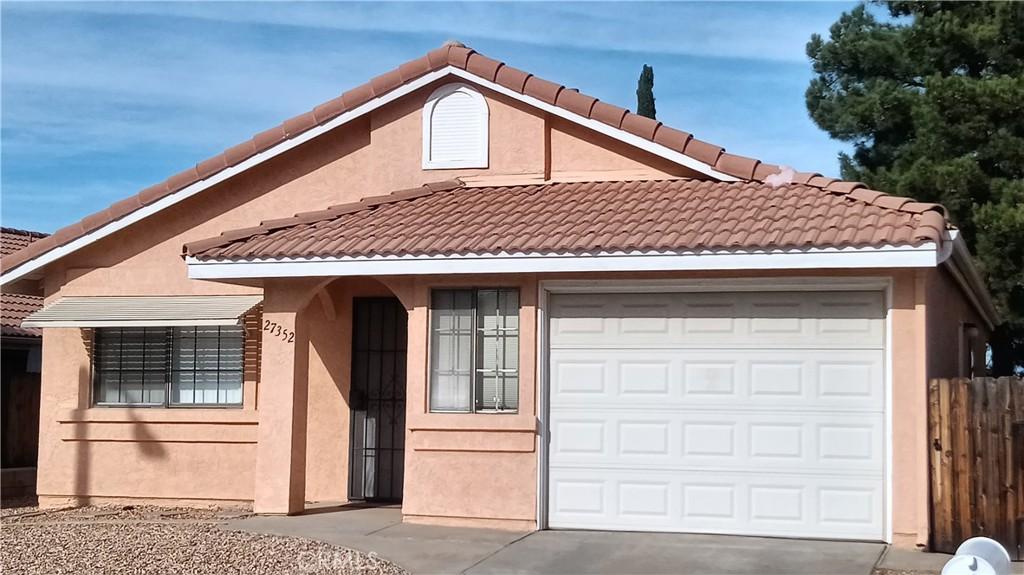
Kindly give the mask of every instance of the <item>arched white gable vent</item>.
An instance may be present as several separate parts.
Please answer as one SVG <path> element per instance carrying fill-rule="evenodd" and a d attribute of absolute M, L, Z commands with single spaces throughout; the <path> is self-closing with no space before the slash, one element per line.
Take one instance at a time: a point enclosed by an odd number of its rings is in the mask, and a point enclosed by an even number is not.
<path fill-rule="evenodd" d="M 486 101 L 480 92 L 463 83 L 454 83 L 440 87 L 431 94 L 423 108 L 423 169 L 465 168 L 486 168 L 488 164 L 488 135 L 489 113 Z"/>

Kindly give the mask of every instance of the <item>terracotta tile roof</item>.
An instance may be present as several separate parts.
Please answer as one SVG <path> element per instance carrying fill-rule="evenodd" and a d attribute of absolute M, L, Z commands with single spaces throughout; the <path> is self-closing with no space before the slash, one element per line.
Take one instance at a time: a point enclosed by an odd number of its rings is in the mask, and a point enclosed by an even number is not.
<path fill-rule="evenodd" d="M 23 248 L 36 241 L 49 236 L 45 233 L 23 230 L 13 228 L 3 227 L 0 230 L 0 256 L 7 256 Z"/>
<path fill-rule="evenodd" d="M 2 293 L 0 297 L 0 335 L 6 336 L 29 337 L 41 337 L 41 330 L 33 328 L 21 328 L 21 321 L 28 315 L 42 308 L 44 299 L 40 296 Z M 46 237 L 45 233 L 2 227 L 0 231 L 0 257 L 5 257 L 21 249 L 32 243 Z"/>
<path fill-rule="evenodd" d="M 41 330 L 37 328 L 22 328 L 21 323 L 24 318 L 43 307 L 43 298 L 39 296 L 3 293 L 0 296 L 0 335 L 22 337 L 41 337 Z"/>
<path fill-rule="evenodd" d="M 183 188 L 237 164 L 281 142 L 328 121 L 370 100 L 428 73 L 450 65 L 470 72 L 511 90 L 527 95 L 647 139 L 698 160 L 734 177 L 759 181 L 779 171 L 779 167 L 754 159 L 727 153 L 722 147 L 699 140 L 687 133 L 532 75 L 485 56 L 459 43 L 449 42 L 420 58 L 408 62 L 281 124 L 132 196 L 65 228 L 0 262 L 0 268 L 5 272 L 54 248 L 58 247 Z M 839 181 L 812 173 L 801 173 L 798 182 L 823 189 L 845 191 L 852 186 L 865 187 L 860 184 Z"/>
<path fill-rule="evenodd" d="M 691 179 L 558 183 L 527 185 L 468 187 L 457 181 L 444 182 L 277 220 L 186 245 L 185 253 L 204 260 L 299 257 L 460 254 L 493 254 L 503 252 L 584 253 L 600 251 L 738 249 L 911 245 L 939 241 L 946 227 L 943 215 L 928 205 L 902 200 L 898 204 L 881 200 L 890 196 L 867 198 L 862 194 L 825 190 L 804 184 L 788 184 L 776 187 L 758 182 L 716 182 Z"/>

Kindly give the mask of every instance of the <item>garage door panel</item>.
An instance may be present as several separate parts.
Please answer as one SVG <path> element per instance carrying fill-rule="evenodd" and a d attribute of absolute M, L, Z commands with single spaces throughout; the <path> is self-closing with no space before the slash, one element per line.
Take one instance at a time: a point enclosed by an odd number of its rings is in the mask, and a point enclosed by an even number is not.
<path fill-rule="evenodd" d="M 751 406 L 792 407 L 796 409 L 883 410 L 885 400 L 883 383 L 884 352 L 880 350 L 797 350 L 731 349 L 697 350 L 687 348 L 665 349 L 572 349 L 555 348 L 550 353 L 552 406 L 560 406 L 583 402 L 590 406 L 606 404 L 620 406 L 655 404 L 664 406 L 724 404 L 736 408 Z"/>
<path fill-rule="evenodd" d="M 765 293 L 590 294 L 552 297 L 549 339 L 550 394 L 549 523 L 552 527 L 644 530 L 877 539 L 883 538 L 885 426 L 884 357 L 884 312 L 879 292 Z"/>
<path fill-rule="evenodd" d="M 631 294 L 627 297 L 612 297 L 608 294 L 579 294 L 570 299 L 558 298 L 552 302 L 551 340 L 561 346 L 607 345 L 612 340 L 616 346 L 645 345 L 685 345 L 710 348 L 724 343 L 734 347 L 757 346 L 782 347 L 794 345 L 816 347 L 857 347 L 880 348 L 884 340 L 881 294 L 873 292 L 829 292 L 813 293 L 770 292 L 762 293 Z"/>
<path fill-rule="evenodd" d="M 764 476 L 718 471 L 679 473 L 663 471 L 609 470 L 596 480 L 585 470 L 552 470 L 550 508 L 559 528 L 594 528 L 595 524 L 623 530 L 654 531 L 675 531 L 682 530 L 715 533 L 740 533 L 754 535 L 863 538 L 882 531 L 882 492 L 877 483 L 867 479 L 812 477 L 797 474 Z"/>
<path fill-rule="evenodd" d="M 882 414 L 779 412 L 749 412 L 694 410 L 663 410 L 560 411 L 551 417 L 552 441 L 550 445 L 553 468 L 570 465 L 608 468 L 667 469 L 682 472 L 706 469 L 733 470 L 752 469 L 759 473 L 799 470 L 809 474 L 833 474 L 839 471 L 856 472 L 866 477 L 880 478 L 884 445 Z"/>

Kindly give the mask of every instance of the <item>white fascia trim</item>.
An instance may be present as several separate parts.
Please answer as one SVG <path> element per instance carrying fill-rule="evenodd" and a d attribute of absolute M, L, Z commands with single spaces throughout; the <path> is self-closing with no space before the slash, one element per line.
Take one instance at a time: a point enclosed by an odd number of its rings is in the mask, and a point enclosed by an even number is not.
<path fill-rule="evenodd" d="M 236 165 L 221 171 L 204 180 L 197 182 L 76 239 L 30 260 L 0 276 L 0 286 L 22 278 L 48 264 L 171 206 L 338 127 L 446 76 L 453 75 L 589 128 L 618 140 L 672 161 L 722 181 L 740 181 L 736 177 L 717 171 L 710 165 L 625 131 L 577 114 L 512 90 L 450 65 L 423 76 L 338 116 L 332 120 L 284 141 Z"/>
<path fill-rule="evenodd" d="M 893 246 L 862 248 L 819 248 L 792 250 L 666 252 L 662 251 L 603 252 L 590 254 L 511 253 L 454 255 L 297 258 L 240 260 L 199 260 L 193 257 L 186 258 L 189 277 L 193 279 L 234 279 L 280 277 L 314 277 L 376 275 L 425 275 L 448 274 L 596 272 L 644 271 L 811 269 L 921 268 L 934 267 L 939 264 L 939 254 L 934 242 L 915 247 Z"/>

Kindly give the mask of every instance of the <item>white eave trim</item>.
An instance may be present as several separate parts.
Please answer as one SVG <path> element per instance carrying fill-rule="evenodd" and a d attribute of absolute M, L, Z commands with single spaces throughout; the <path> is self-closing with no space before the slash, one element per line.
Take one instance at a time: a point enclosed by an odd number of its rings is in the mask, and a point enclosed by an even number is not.
<path fill-rule="evenodd" d="M 721 181 L 739 181 L 735 177 L 716 170 L 708 164 L 641 137 L 509 89 L 451 65 L 428 73 L 381 96 L 373 99 L 325 123 L 277 144 L 234 166 L 225 169 L 204 180 L 199 181 L 86 234 L 66 244 L 46 252 L 0 275 L 0 286 L 22 278 L 55 261 L 247 170 L 417 90 L 448 75 L 453 75 L 578 124 Z"/>
<path fill-rule="evenodd" d="M 937 266 L 942 255 L 933 242 L 918 246 L 897 246 L 846 248 L 817 248 L 786 250 L 714 250 L 683 252 L 652 251 L 600 252 L 588 254 L 515 253 L 451 255 L 258 259 L 248 260 L 202 260 L 192 257 L 185 258 L 191 279 L 241 279 L 283 277 L 323 277 L 328 276 L 520 273 L 664 271 L 801 269 L 927 268 Z"/>

